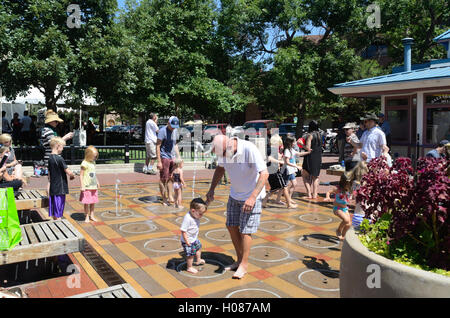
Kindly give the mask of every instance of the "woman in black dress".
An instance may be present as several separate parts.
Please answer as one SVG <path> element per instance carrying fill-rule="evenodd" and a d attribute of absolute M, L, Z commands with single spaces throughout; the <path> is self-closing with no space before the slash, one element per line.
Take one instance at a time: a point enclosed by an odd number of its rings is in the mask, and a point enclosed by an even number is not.
<path fill-rule="evenodd" d="M 308 134 L 306 138 L 305 147 L 306 151 L 311 151 L 311 153 L 304 157 L 303 165 L 302 176 L 307 192 L 307 197 L 311 199 L 316 199 L 318 195 L 319 178 L 322 160 L 322 149 L 321 136 L 319 130 L 319 126 L 317 122 L 313 120 L 309 124 Z"/>

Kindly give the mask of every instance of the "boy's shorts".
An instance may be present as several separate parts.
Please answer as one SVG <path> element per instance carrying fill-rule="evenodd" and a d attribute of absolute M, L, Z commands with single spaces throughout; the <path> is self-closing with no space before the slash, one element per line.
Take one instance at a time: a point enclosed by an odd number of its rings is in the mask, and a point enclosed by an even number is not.
<path fill-rule="evenodd" d="M 187 257 L 194 256 L 196 255 L 197 251 L 198 251 L 203 247 L 198 239 L 192 243 L 191 244 L 189 247 L 186 243 L 182 242 L 182 246 Z"/>
<path fill-rule="evenodd" d="M 227 205 L 227 213 L 226 226 L 238 226 L 240 233 L 245 234 L 251 234 L 256 233 L 260 224 L 260 220 L 262 209 L 262 200 L 258 199 L 256 201 L 253 210 L 249 213 L 242 211 L 245 201 L 240 201 L 233 199 L 230 195 Z"/>

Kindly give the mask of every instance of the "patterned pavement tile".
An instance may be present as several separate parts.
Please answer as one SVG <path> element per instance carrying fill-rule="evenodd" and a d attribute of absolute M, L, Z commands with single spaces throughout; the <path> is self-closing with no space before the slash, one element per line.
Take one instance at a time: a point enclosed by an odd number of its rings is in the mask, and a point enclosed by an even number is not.
<path fill-rule="evenodd" d="M 67 219 L 84 230 L 89 239 L 94 241 L 93 247 L 100 249 L 104 258 L 125 280 L 129 280 L 149 297 L 214 297 L 264 298 L 339 297 L 339 262 L 342 244 L 334 235 L 340 220 L 332 214 L 330 203 L 308 200 L 300 193 L 294 193 L 299 208 L 289 210 L 273 203 L 263 209 L 259 231 L 252 235 L 253 240 L 249 261 L 248 274 L 241 280 L 231 279 L 234 271 L 223 271 L 224 267 L 233 263 L 236 259 L 234 247 L 225 224 L 229 186 L 219 185 L 216 190 L 214 201 L 201 221 L 199 238 L 203 245 L 202 258 L 206 260 L 206 265 L 195 266 L 200 271 L 194 275 L 186 272 L 186 263 L 180 241 L 180 225 L 193 194 L 204 198 L 209 188 L 209 180 L 196 180 L 193 190 L 194 181 L 189 181 L 183 195 L 184 209 L 162 206 L 159 202 L 158 183 L 144 184 L 121 184 L 119 202 L 122 206 L 117 215 L 116 210 L 116 196 L 114 186 L 105 186 L 101 189 L 100 204 L 96 205 L 96 216 L 100 222 L 84 223 L 83 207 L 78 201 L 78 191 L 71 191 Z M 33 290 L 34 295 L 51 295 L 50 290 Z"/>

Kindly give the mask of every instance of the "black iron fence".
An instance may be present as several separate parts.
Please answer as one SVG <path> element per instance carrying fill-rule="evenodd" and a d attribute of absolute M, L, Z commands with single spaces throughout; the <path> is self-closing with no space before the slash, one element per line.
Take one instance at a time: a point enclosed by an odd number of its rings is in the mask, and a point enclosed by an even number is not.
<path fill-rule="evenodd" d="M 146 149 L 145 145 L 130 145 L 126 144 L 121 146 L 95 146 L 99 153 L 99 157 L 96 162 L 97 163 L 119 162 L 128 163 L 135 161 L 146 160 Z M 43 160 L 45 149 L 41 146 L 16 146 L 14 149 L 17 160 L 22 160 L 24 166 L 32 166 L 34 161 L 38 161 Z M 84 146 L 78 146 L 71 145 L 65 146 L 61 155 L 65 159 L 66 163 L 72 165 L 79 164 L 83 161 L 86 147 Z M 195 154 L 194 144 L 190 145 L 186 144 L 185 145 L 179 144 L 180 156 L 184 159 L 194 160 Z M 197 160 L 204 160 L 205 158 L 203 151 L 197 151 Z M 206 155 L 207 158 L 211 156 Z"/>

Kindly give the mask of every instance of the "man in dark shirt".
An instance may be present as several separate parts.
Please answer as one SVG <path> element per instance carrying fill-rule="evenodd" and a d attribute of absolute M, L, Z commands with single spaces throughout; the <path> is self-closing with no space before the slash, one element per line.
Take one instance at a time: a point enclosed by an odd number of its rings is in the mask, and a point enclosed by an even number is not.
<path fill-rule="evenodd" d="M 172 183 L 170 180 L 170 176 L 174 168 L 174 158 L 180 158 L 178 147 L 176 143 L 178 135 L 177 130 L 179 127 L 179 119 L 174 116 L 170 117 L 167 125 L 159 130 L 157 137 L 156 149 L 157 161 L 158 162 L 157 167 L 160 172 L 160 180 L 159 185 L 163 203 L 163 205 L 168 205 L 172 202 L 174 202 L 173 195 Z"/>

